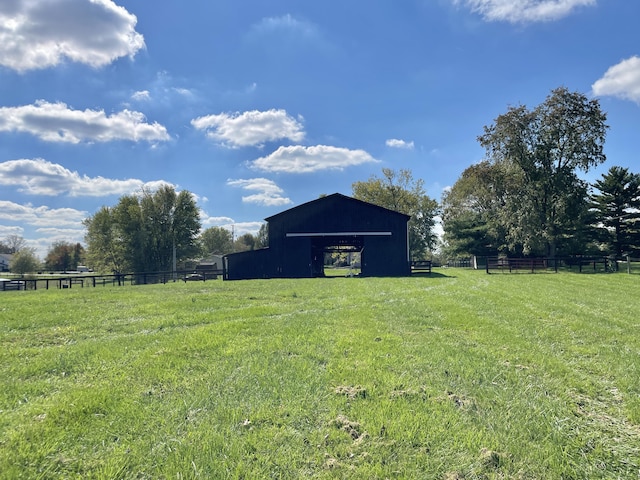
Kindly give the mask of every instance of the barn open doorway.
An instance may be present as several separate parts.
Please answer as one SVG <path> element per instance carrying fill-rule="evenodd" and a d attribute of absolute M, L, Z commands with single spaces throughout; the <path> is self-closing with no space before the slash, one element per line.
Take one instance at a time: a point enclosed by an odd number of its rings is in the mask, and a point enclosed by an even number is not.
<path fill-rule="evenodd" d="M 317 277 L 326 277 L 325 268 L 329 263 L 328 258 L 336 254 L 348 256 L 350 263 L 354 261 L 356 257 L 361 257 L 364 246 L 364 238 L 357 236 L 329 236 L 325 237 L 314 237 L 312 241 L 311 250 L 311 259 L 312 276 Z"/>

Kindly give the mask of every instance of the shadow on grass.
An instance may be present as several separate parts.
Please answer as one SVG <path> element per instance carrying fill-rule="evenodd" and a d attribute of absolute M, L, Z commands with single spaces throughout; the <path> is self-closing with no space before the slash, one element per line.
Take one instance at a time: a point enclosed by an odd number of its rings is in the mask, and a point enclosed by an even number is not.
<path fill-rule="evenodd" d="M 411 277 L 422 278 L 431 278 L 435 279 L 452 278 L 456 278 L 456 276 L 455 275 L 451 275 L 438 272 L 432 272 L 430 273 L 426 272 L 415 272 L 411 274 Z"/>

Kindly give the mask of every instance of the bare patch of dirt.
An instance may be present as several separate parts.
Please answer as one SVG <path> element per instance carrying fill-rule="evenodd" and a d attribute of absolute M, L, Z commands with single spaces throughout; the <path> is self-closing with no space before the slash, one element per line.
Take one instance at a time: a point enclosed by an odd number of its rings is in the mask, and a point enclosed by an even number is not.
<path fill-rule="evenodd" d="M 349 399 L 366 398 L 367 392 L 365 388 L 361 386 L 357 385 L 358 386 L 337 386 L 334 391 L 336 394 L 341 395 L 347 396 Z"/>
<path fill-rule="evenodd" d="M 444 480 L 463 480 L 466 478 L 465 477 L 462 473 L 458 472 L 447 472 L 444 477 Z"/>
<path fill-rule="evenodd" d="M 390 394 L 390 399 L 400 398 L 404 398 L 419 397 L 425 400 L 427 396 L 425 386 L 419 389 L 421 390 L 407 389 L 402 388 L 394 389 Z"/>
<path fill-rule="evenodd" d="M 499 467 L 503 461 L 504 455 L 500 453 L 486 448 L 482 448 L 480 454 L 480 462 L 483 467 L 489 469 L 495 469 Z"/>
<path fill-rule="evenodd" d="M 368 437 L 368 433 L 361 430 L 361 425 L 357 422 L 352 421 L 343 415 L 339 415 L 337 418 L 332 421 L 333 425 L 348 433 L 354 442 L 360 442 L 364 439 Z"/>
<path fill-rule="evenodd" d="M 463 395 L 459 395 L 451 391 L 447 391 L 445 394 L 447 400 L 453 403 L 457 408 L 464 409 L 469 409 L 475 407 L 475 401 L 472 399 Z"/>

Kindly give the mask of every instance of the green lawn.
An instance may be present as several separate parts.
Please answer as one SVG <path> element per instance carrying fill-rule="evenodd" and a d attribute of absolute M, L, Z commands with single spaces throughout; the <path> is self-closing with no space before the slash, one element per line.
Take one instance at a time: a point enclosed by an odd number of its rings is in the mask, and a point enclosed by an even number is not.
<path fill-rule="evenodd" d="M 186 479 L 191 478 L 423 478 L 446 479 L 503 478 L 638 478 L 640 474 L 640 282 L 635 274 L 491 274 L 459 269 L 436 269 L 433 275 L 399 279 L 341 278 L 223 282 L 219 280 L 148 286 L 105 287 L 42 291 L 0 292 L 0 478 Z"/>

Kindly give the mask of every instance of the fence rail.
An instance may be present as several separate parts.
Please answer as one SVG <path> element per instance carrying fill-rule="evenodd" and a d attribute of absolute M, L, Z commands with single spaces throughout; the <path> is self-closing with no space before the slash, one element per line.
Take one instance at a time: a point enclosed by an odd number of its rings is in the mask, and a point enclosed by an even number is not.
<path fill-rule="evenodd" d="M 573 256 L 569 257 L 556 257 L 552 258 L 540 257 L 526 257 L 522 258 L 504 257 L 483 257 L 482 262 L 487 273 L 497 272 L 502 273 L 515 273 L 524 272 L 528 273 L 545 272 L 557 272 L 561 270 L 576 271 L 580 273 L 604 273 L 622 271 L 629 273 L 640 273 L 640 259 L 628 257 L 620 258 L 602 256 Z"/>
<path fill-rule="evenodd" d="M 63 289 L 95 287 L 156 284 L 180 281 L 202 281 L 213 280 L 222 275 L 222 270 L 198 271 L 182 271 L 131 273 L 117 273 L 108 275 L 94 274 L 39 275 L 34 277 L 16 277 L 4 279 L 0 283 L 0 291 L 13 290 Z"/>

